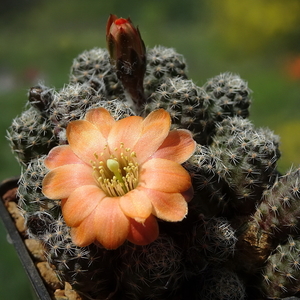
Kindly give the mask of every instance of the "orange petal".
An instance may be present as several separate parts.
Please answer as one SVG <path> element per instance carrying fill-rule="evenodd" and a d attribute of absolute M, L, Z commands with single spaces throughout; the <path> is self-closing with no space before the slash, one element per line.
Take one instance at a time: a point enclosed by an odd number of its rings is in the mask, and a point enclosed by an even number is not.
<path fill-rule="evenodd" d="M 173 222 L 180 221 L 186 216 L 188 209 L 187 203 L 183 195 L 179 193 L 166 193 L 154 190 L 148 189 L 143 189 L 147 195 L 151 200 L 153 207 L 153 214 L 160 219 L 167 221 Z"/>
<path fill-rule="evenodd" d="M 193 139 L 190 131 L 182 129 L 174 130 L 170 132 L 162 144 L 158 149 L 150 158 L 163 158 L 171 160 L 181 164 L 187 160 L 194 152 L 196 148 L 196 143 Z"/>
<path fill-rule="evenodd" d="M 165 159 L 159 158 L 155 158 L 147 161 L 141 166 L 140 173 L 139 186 L 164 192 L 169 193 L 179 193 L 183 192 L 187 190 L 191 187 L 191 179 L 189 173 L 179 164 L 175 162 Z"/>
<path fill-rule="evenodd" d="M 105 197 L 99 204 L 95 209 L 94 222 L 94 226 L 90 229 L 95 231 L 98 242 L 103 245 L 107 249 L 114 249 L 118 248 L 122 244 L 123 244 L 127 237 L 129 229 L 129 220 L 124 214 L 119 205 L 119 197 Z"/>
<path fill-rule="evenodd" d="M 81 159 L 88 164 L 91 164 L 91 160 L 95 160 L 95 154 L 99 155 L 103 151 L 105 146 L 107 142 L 102 133 L 98 130 L 96 126 L 89 122 L 85 120 L 77 120 L 69 123 L 67 130 L 67 138 L 73 152 Z M 105 150 L 104 154 L 108 155 Z"/>
<path fill-rule="evenodd" d="M 137 189 L 134 189 L 120 198 L 120 206 L 123 211 L 127 216 L 136 220 L 137 221 L 141 219 L 145 219 L 148 218 L 152 211 L 152 206 L 151 202 L 147 196 L 141 188 L 141 190 Z"/>
<path fill-rule="evenodd" d="M 145 221 L 144 223 L 140 223 L 135 221 L 136 220 L 131 219 L 130 224 L 130 228 L 129 233 L 127 239 L 131 242 L 138 245 L 146 245 L 156 240 L 159 234 L 159 227 L 156 218 L 152 215 L 150 215 Z"/>
<path fill-rule="evenodd" d="M 60 166 L 47 173 L 42 183 L 42 191 L 45 196 L 51 199 L 59 199 L 68 198 L 73 191 L 77 188 L 84 185 L 96 185 L 96 182 L 93 176 L 93 171 L 91 167 L 84 164 L 70 164 L 68 165 Z"/>
<path fill-rule="evenodd" d="M 138 116 L 130 116 L 117 121 L 112 128 L 109 134 L 108 139 L 108 144 L 111 151 L 112 152 L 113 152 L 115 148 L 119 148 L 121 143 L 124 143 L 124 147 L 127 148 L 131 148 L 131 150 L 136 143 L 139 138 L 141 134 L 141 128 L 143 120 L 143 118 Z"/>
<path fill-rule="evenodd" d="M 49 169 L 53 169 L 60 166 L 67 164 L 80 164 L 85 163 L 77 157 L 74 153 L 69 145 L 60 145 L 62 146 L 57 146 L 51 149 L 44 161 L 45 166 Z"/>
<path fill-rule="evenodd" d="M 71 237 L 74 244 L 80 247 L 84 247 L 89 245 L 95 241 L 96 239 L 96 233 L 93 226 L 93 213 L 92 216 L 90 216 L 83 221 L 78 227 L 71 228 Z"/>
<path fill-rule="evenodd" d="M 100 108 L 91 109 L 86 113 L 85 118 L 88 121 L 94 124 L 102 134 L 106 139 L 112 127 L 116 121 L 115 120 L 109 112 L 104 108 L 100 107 Z"/>
<path fill-rule="evenodd" d="M 141 164 L 147 160 L 161 145 L 167 136 L 170 129 L 171 121 L 169 113 L 162 109 L 160 109 L 150 113 L 144 120 L 142 124 L 142 133 L 139 139 L 133 149 L 136 152 L 138 161 Z"/>
<path fill-rule="evenodd" d="M 73 191 L 67 200 L 62 202 L 62 211 L 64 219 L 67 225 L 71 227 L 77 227 L 85 218 L 89 216 L 99 203 L 107 195 L 100 189 L 95 185 L 86 185 L 78 188 Z"/>

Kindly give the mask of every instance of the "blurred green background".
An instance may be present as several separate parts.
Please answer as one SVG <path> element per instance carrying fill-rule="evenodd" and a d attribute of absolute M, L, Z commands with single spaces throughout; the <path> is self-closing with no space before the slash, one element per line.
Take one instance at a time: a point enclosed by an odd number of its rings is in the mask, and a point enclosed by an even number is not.
<path fill-rule="evenodd" d="M 60 89 L 68 80 L 68 74 L 73 58 L 85 50 L 95 47 L 105 47 L 105 26 L 110 12 L 121 17 L 131 17 L 134 24 L 138 25 L 146 45 L 152 47 L 158 44 L 174 48 L 186 58 L 189 69 L 189 77 L 201 86 L 207 79 L 226 71 L 238 74 L 247 81 L 253 92 L 253 101 L 250 118 L 257 127 L 268 127 L 281 137 L 282 157 L 279 164 L 280 171 L 284 172 L 292 165 L 300 165 L 300 0 L 254 0 L 250 1 L 230 0 L 142 0 L 124 1 L 118 0 L 101 1 L 55 0 L 1 0 L 0 19 L 0 139 L 1 145 L 0 180 L 20 174 L 20 169 L 9 148 L 5 136 L 13 118 L 21 113 L 26 102 L 28 89 L 42 79 L 46 85 Z M 4 226 L 0 223 L 0 291 L 1 299 L 18 300 L 34 299 L 30 285 L 12 246 L 7 243 Z"/>

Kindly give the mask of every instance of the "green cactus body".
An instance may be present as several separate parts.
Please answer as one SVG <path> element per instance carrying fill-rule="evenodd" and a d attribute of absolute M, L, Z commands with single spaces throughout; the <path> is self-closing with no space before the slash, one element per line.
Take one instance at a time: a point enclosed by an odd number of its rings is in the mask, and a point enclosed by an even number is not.
<path fill-rule="evenodd" d="M 205 300 L 211 299 L 214 300 L 224 299 L 241 300 L 246 298 L 245 287 L 243 283 L 235 273 L 227 270 L 228 269 L 211 269 L 205 276 L 202 282 L 202 285 L 197 298 L 194 299 Z"/>
<path fill-rule="evenodd" d="M 117 275 L 124 290 L 127 295 L 128 299 L 140 299 L 144 297 L 148 299 L 165 299 L 175 294 L 177 289 L 179 289 L 184 277 L 184 271 L 182 261 L 182 251 L 174 243 L 172 238 L 162 235 L 154 242 L 145 246 L 138 246 L 130 244 L 127 244 L 120 248 L 121 256 L 121 263 L 118 267 Z"/>
<path fill-rule="evenodd" d="M 114 96 L 124 93 L 123 88 L 121 84 L 118 79 L 113 67 L 111 66 L 110 61 L 109 55 L 106 49 L 96 48 L 88 51 L 85 51 L 76 58 L 75 58 L 71 67 L 70 78 L 70 83 L 75 84 L 79 83 L 82 84 L 86 83 L 94 89 L 104 91 L 104 95 L 109 98 L 110 96 Z"/>
<path fill-rule="evenodd" d="M 222 218 L 215 218 L 207 219 L 203 218 L 193 229 L 195 233 L 194 247 L 199 249 L 199 256 L 205 256 L 207 261 L 213 264 L 220 264 L 226 261 L 234 255 L 235 247 L 237 240 L 234 229 L 232 228 L 227 220 Z"/>
<path fill-rule="evenodd" d="M 290 236 L 286 244 L 278 245 L 274 252 L 269 257 L 266 262 L 265 266 L 262 273 L 263 281 L 262 285 L 263 293 L 269 298 L 281 298 L 293 295 L 300 290 L 299 270 L 300 264 L 299 265 L 300 244 L 300 240 L 295 240 Z"/>
<path fill-rule="evenodd" d="M 184 79 L 188 78 L 187 77 L 186 72 L 186 63 L 182 55 L 178 54 L 174 49 L 161 46 L 157 46 L 153 48 L 147 50 L 147 65 L 146 72 L 144 80 L 144 86 L 146 95 L 149 96 L 161 85 L 166 78 L 173 78 L 180 77 Z"/>
<path fill-rule="evenodd" d="M 57 138 L 54 134 L 49 120 L 44 118 L 34 107 L 30 107 L 23 112 L 20 116 L 14 119 L 12 124 L 8 130 L 7 135 L 11 148 L 21 165 L 25 165 L 35 158 L 48 153 L 51 148 L 57 144 Z"/>
<path fill-rule="evenodd" d="M 258 223 L 262 230 L 268 232 L 278 239 L 282 240 L 286 239 L 288 234 L 298 234 L 299 230 L 299 212 L 300 186 L 299 179 L 300 169 L 289 171 L 286 175 L 279 177 L 271 189 L 265 191 L 262 203 L 257 208 L 257 210 L 254 216 L 254 221 Z"/>
<path fill-rule="evenodd" d="M 219 108 L 217 115 L 221 120 L 230 116 L 238 116 L 246 119 L 249 115 L 249 108 L 251 104 L 251 99 L 250 97 L 251 91 L 248 87 L 247 83 L 243 80 L 237 75 L 232 74 L 228 73 L 223 73 L 209 80 L 204 86 L 205 91 L 213 98 L 217 100 Z"/>
<path fill-rule="evenodd" d="M 145 106 L 145 114 L 148 114 L 149 112 L 159 108 L 163 108 L 169 112 L 172 119 L 173 126 L 176 127 L 186 128 L 194 132 L 196 140 L 206 144 L 209 139 L 209 134 L 213 128 L 213 123 L 214 105 L 213 101 L 204 90 L 198 87 L 190 80 L 183 79 L 179 77 L 177 78 L 169 78 L 165 80 L 149 98 Z"/>
<path fill-rule="evenodd" d="M 277 176 L 276 163 L 280 156 L 278 148 L 278 137 L 267 130 L 256 130 L 253 126 L 250 121 L 237 117 L 232 117 L 216 123 L 216 129 L 211 146 L 199 146 L 194 155 L 189 162 L 191 165 L 186 164 L 193 174 L 195 183 L 199 188 L 199 193 L 196 192 L 195 201 L 199 198 L 198 204 L 202 207 L 207 206 L 206 212 L 214 215 L 220 213 L 229 217 L 235 214 L 249 214 L 254 212 L 264 191 L 275 182 Z"/>

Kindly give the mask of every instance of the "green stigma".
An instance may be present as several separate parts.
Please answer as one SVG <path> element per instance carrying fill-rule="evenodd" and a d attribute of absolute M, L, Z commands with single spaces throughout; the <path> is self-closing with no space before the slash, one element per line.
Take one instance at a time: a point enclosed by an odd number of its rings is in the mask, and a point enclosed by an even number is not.
<path fill-rule="evenodd" d="M 122 176 L 119 164 L 115 159 L 108 159 L 106 163 L 108 168 L 114 175 L 119 182 L 124 184 L 123 176 Z"/>

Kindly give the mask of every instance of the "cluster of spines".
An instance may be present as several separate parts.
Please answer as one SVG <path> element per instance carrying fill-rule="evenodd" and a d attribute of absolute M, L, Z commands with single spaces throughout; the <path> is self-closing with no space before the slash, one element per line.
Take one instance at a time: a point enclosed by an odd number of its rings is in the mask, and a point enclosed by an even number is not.
<path fill-rule="evenodd" d="M 53 100 L 55 90 L 40 83 L 29 90 L 28 97 L 28 101 L 32 107 L 35 107 L 46 119 L 49 117 L 48 110 Z"/>
<path fill-rule="evenodd" d="M 218 267 L 208 269 L 203 276 L 199 281 L 198 285 L 198 292 L 195 300 L 218 300 L 223 299 L 230 300 L 242 300 L 247 298 L 246 291 L 244 283 L 236 273 L 225 268 L 216 268 Z"/>
<path fill-rule="evenodd" d="M 238 116 L 244 118 L 249 117 L 249 108 L 251 104 L 251 91 L 248 87 L 247 83 L 236 74 L 227 73 L 223 73 L 207 81 L 207 82 L 204 86 L 205 91 L 214 99 L 217 99 L 218 104 L 221 109 L 219 110 L 218 115 L 219 118 L 222 119 L 232 116 Z"/>
<path fill-rule="evenodd" d="M 162 108 L 169 112 L 172 119 L 173 127 L 179 127 L 191 130 L 195 135 L 197 142 L 206 144 L 210 133 L 213 127 L 213 121 L 214 105 L 213 101 L 204 90 L 198 87 L 190 80 L 184 79 L 180 77 L 175 78 L 168 78 L 152 93 L 144 107 L 144 111 L 145 115 L 158 108 Z"/>
<path fill-rule="evenodd" d="M 16 156 L 17 159 L 21 165 L 25 165 L 35 158 L 48 153 L 51 148 L 55 146 L 57 142 L 57 138 L 54 134 L 53 129 L 49 120 L 43 117 L 37 109 L 33 107 L 29 107 L 28 109 L 23 112 L 20 116 L 14 119 L 10 127 L 7 132 L 7 138 L 10 144 L 11 149 Z"/>
<path fill-rule="evenodd" d="M 206 218 L 202 216 L 192 230 L 193 234 L 193 249 L 198 251 L 198 255 L 204 257 L 209 263 L 214 264 L 220 264 L 225 262 L 229 259 L 233 257 L 237 240 L 235 231 L 230 224 L 227 219 L 219 217 L 220 218 Z"/>
<path fill-rule="evenodd" d="M 165 299 L 175 294 L 178 289 L 179 289 L 184 278 L 184 274 L 182 250 L 177 246 L 175 244 L 171 236 L 161 235 L 152 243 L 145 246 L 139 246 L 127 243 L 119 249 L 120 256 L 119 260 L 120 262 L 117 266 L 116 273 L 119 279 L 119 283 L 128 300 L 149 299 Z"/>
<path fill-rule="evenodd" d="M 147 54 L 147 65 L 146 72 L 144 80 L 144 87 L 146 96 L 150 96 L 159 86 L 166 78 L 173 78 L 180 77 L 184 79 L 188 78 L 187 77 L 186 70 L 186 63 L 184 57 L 176 52 L 173 48 L 168 48 L 161 46 L 155 46 L 154 48 L 148 49 Z"/>
<path fill-rule="evenodd" d="M 274 252 L 269 256 L 263 269 L 262 274 L 262 283 L 261 288 L 264 294 L 269 298 L 280 298 L 284 297 L 291 296 L 300 291 L 300 281 L 299 277 L 300 265 L 300 240 L 294 239 L 290 236 L 289 236 L 285 244 L 278 245 Z"/>
<path fill-rule="evenodd" d="M 192 175 L 197 188 L 194 199 L 194 204 L 197 200 L 202 210 L 209 214 L 216 215 L 220 213 L 225 216 L 230 217 L 231 213 L 246 214 L 253 213 L 265 189 L 272 185 L 275 181 L 277 174 L 276 167 L 276 163 L 280 156 L 278 148 L 278 137 L 268 130 L 259 129 L 257 131 L 249 120 L 238 117 L 224 119 L 223 121 L 216 123 L 215 135 L 213 136 L 211 145 L 207 146 L 199 146 L 187 165 Z"/>
<path fill-rule="evenodd" d="M 144 108 L 145 115 L 151 111 L 162 107 L 170 113 L 174 125 L 183 128 L 187 128 L 193 132 L 195 140 L 200 144 L 205 145 L 210 143 L 217 122 L 227 118 L 237 116 L 241 118 L 246 118 L 249 113 L 248 109 L 251 103 L 250 92 L 246 84 L 239 76 L 228 73 L 224 73 L 212 79 L 202 88 L 195 85 L 193 82 L 182 77 L 166 78 L 150 96 Z"/>
<path fill-rule="evenodd" d="M 200 213 L 195 219 L 189 233 L 189 238 L 187 244 L 184 263 L 185 267 L 185 274 L 188 282 L 193 284 L 188 284 L 188 290 L 191 292 L 185 296 L 194 299 L 244 299 L 246 294 L 244 282 L 240 279 L 240 275 L 235 272 L 235 257 L 236 245 L 238 241 L 238 234 L 227 219 L 222 217 L 215 217 L 209 218 Z"/>
<path fill-rule="evenodd" d="M 25 215 L 25 219 L 33 213 L 36 212 L 42 212 L 55 211 L 56 207 L 59 207 L 58 201 L 54 201 L 47 198 L 42 194 L 42 181 L 44 177 L 48 171 L 44 164 L 44 155 L 43 157 L 32 159 L 24 169 L 19 180 L 17 195 L 19 200 L 19 206 L 22 210 Z"/>
<path fill-rule="evenodd" d="M 122 86 L 118 79 L 113 66 L 110 64 L 110 60 L 108 52 L 106 49 L 99 48 L 96 48 L 86 51 L 85 51 L 75 58 L 71 67 L 70 76 L 70 83 L 73 84 L 79 83 L 82 84 L 86 83 L 94 89 L 98 91 L 101 90 L 107 98 L 122 94 L 124 91 Z"/>
<path fill-rule="evenodd" d="M 299 202 L 300 200 L 300 168 L 293 170 L 291 169 L 287 174 L 280 176 L 270 189 L 265 190 L 262 201 L 258 206 L 256 212 L 253 217 L 253 221 L 258 224 L 261 229 L 262 230 L 269 233 L 277 239 L 282 240 L 286 239 L 288 234 L 295 235 L 299 234 L 300 228 L 299 224 L 300 210 Z"/>
<path fill-rule="evenodd" d="M 231 206 L 240 213 L 248 214 L 253 212 L 254 206 L 260 200 L 261 196 L 265 189 L 272 186 L 278 174 L 277 169 L 277 162 L 280 156 L 278 136 L 274 135 L 269 129 L 255 129 L 249 120 L 238 117 L 234 117 L 225 119 L 216 125 L 216 131 L 211 148 L 215 154 L 219 153 L 219 158 L 223 165 L 223 172 L 221 167 L 218 171 L 224 179 L 228 182 L 229 186 L 234 192 L 234 201 Z"/>

